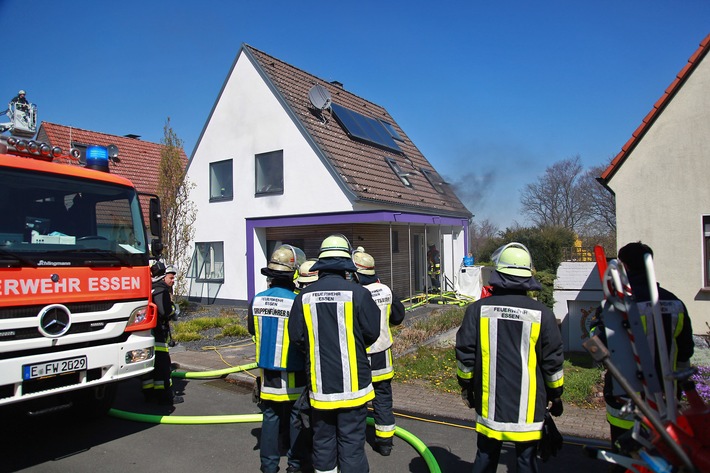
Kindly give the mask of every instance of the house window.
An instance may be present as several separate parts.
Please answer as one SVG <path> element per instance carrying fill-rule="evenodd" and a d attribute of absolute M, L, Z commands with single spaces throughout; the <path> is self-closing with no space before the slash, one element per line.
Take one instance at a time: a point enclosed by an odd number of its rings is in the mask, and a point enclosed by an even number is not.
<path fill-rule="evenodd" d="M 255 194 L 260 195 L 283 194 L 284 189 L 283 174 L 283 150 L 259 154 L 255 155 L 255 166 L 256 170 L 255 183 Z"/>
<path fill-rule="evenodd" d="M 445 191 L 443 187 L 444 182 L 439 178 L 430 170 L 424 168 L 420 168 L 420 170 L 434 189 L 441 194 L 445 194 Z"/>
<path fill-rule="evenodd" d="M 703 216 L 703 248 L 704 256 L 703 254 L 704 262 L 704 288 L 710 288 L 710 216 Z"/>
<path fill-rule="evenodd" d="M 188 273 L 190 278 L 195 278 L 197 282 L 224 282 L 224 261 L 223 242 L 196 242 L 192 259 Z"/>
<path fill-rule="evenodd" d="M 398 231 L 394 230 L 393 230 L 391 234 L 392 241 L 391 248 L 392 253 L 398 253 L 399 251 L 399 246 Z"/>
<path fill-rule="evenodd" d="M 210 202 L 228 200 L 232 200 L 233 196 L 233 163 L 231 159 L 218 162 L 210 163 Z"/>
<path fill-rule="evenodd" d="M 393 171 L 405 186 L 412 188 L 413 186 L 409 178 L 409 173 L 404 173 L 400 167 L 394 159 L 390 157 L 386 157 L 385 159 L 388 164 Z"/>

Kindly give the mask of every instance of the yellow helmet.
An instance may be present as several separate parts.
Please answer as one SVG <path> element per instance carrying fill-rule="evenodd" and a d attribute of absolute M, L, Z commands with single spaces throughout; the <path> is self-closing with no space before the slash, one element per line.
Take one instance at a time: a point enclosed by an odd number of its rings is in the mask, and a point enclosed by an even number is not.
<path fill-rule="evenodd" d="M 351 258 L 351 246 L 349 241 L 343 234 L 333 234 L 324 239 L 321 245 L 320 250 L 319 258 L 329 258 L 338 257 Z"/>
<path fill-rule="evenodd" d="M 512 242 L 502 246 L 495 251 L 491 257 L 492 262 L 495 264 L 495 267 L 498 272 L 515 276 L 528 277 L 532 277 L 532 262 L 530 254 L 528 250 L 522 243 Z"/>
<path fill-rule="evenodd" d="M 311 271 L 311 267 L 318 261 L 315 259 L 309 259 L 300 265 L 298 272 L 299 273 L 297 281 L 302 284 L 315 282 L 318 278 L 318 271 Z"/>
<path fill-rule="evenodd" d="M 298 248 L 290 245 L 280 245 L 272 254 L 268 264 L 267 268 L 271 270 L 285 272 L 293 272 L 297 271 L 300 265 L 306 260 L 305 253 Z"/>
<path fill-rule="evenodd" d="M 366 253 L 362 247 L 358 247 L 358 250 L 354 252 L 352 256 L 354 264 L 357 268 L 357 273 L 365 275 L 375 275 L 375 260 L 370 254 Z"/>

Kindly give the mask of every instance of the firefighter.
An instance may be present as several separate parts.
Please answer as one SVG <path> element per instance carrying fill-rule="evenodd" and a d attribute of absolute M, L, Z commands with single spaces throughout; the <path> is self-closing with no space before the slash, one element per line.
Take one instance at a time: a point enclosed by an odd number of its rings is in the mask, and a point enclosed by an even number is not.
<path fill-rule="evenodd" d="M 690 359 L 694 352 L 693 332 L 687 310 L 683 302 L 671 292 L 658 285 L 658 292 L 665 336 L 672 371 L 690 368 Z M 651 300 L 644 258 L 646 253 L 653 256 L 653 251 L 649 246 L 640 242 L 632 242 L 618 250 L 618 258 L 626 271 L 633 296 L 643 320 L 642 326 L 647 328 L 652 308 L 649 301 Z M 623 437 L 634 425 L 634 413 L 621 410 L 630 400 L 625 396 L 615 396 L 612 375 L 607 371 L 604 382 L 604 392 L 607 414 L 607 420 L 610 425 L 611 450 L 616 453 L 622 450 L 619 440 L 624 441 Z M 603 318 L 604 314 L 599 307 L 590 330 L 590 336 L 599 335 L 603 342 L 607 341 Z M 631 363 L 635 366 L 636 362 L 632 359 L 622 359 L 612 358 L 613 362 L 620 365 Z M 623 472 L 626 468 L 616 465 L 610 471 Z M 658 379 L 663 381 L 663 375 L 660 371 L 660 362 L 657 362 Z M 679 400 L 682 394 L 676 387 Z M 653 343 L 653 351 L 658 351 Z M 622 368 L 622 372 L 629 371 Z"/>
<path fill-rule="evenodd" d="M 380 309 L 380 329 L 378 339 L 367 350 L 369 356 L 375 397 L 372 402 L 376 438 L 375 443 L 376 452 L 384 456 L 389 456 L 393 446 L 393 438 L 395 430 L 395 420 L 392 410 L 392 390 L 391 381 L 394 376 L 393 360 L 391 351 L 392 339 L 390 325 L 399 325 L 403 322 L 405 315 L 405 310 L 401 301 L 394 297 L 391 289 L 380 281 L 375 272 L 375 259 L 363 249 L 353 253 L 353 262 L 357 268 L 356 277 L 359 283 L 369 290 L 374 300 Z"/>
<path fill-rule="evenodd" d="M 185 400 L 180 396 L 175 395 L 172 388 L 171 373 L 171 361 L 169 353 L 169 343 L 171 342 L 170 321 L 176 319 L 176 308 L 172 301 L 171 294 L 177 270 L 174 266 L 165 264 L 161 261 L 157 261 L 151 266 L 152 286 L 152 300 L 157 305 L 158 313 L 158 318 L 156 326 L 152 331 L 155 341 L 155 355 L 154 370 L 142 379 L 143 394 L 148 402 L 155 401 L 162 405 L 172 405 L 181 403 Z"/>
<path fill-rule="evenodd" d="M 289 315 L 296 296 L 294 278 L 299 266 L 305 259 L 304 253 L 298 248 L 288 245 L 282 245 L 273 252 L 267 266 L 260 271 L 270 282 L 268 289 L 257 294 L 249 305 L 248 330 L 255 338 L 257 363 L 260 369 L 260 376 L 257 381 L 257 393 L 255 397 L 263 414 L 260 442 L 261 471 L 265 473 L 276 473 L 279 469 L 280 455 L 279 442 L 281 426 L 285 426 L 284 438 L 288 439 L 287 472 L 301 472 L 309 462 L 308 446 L 306 432 L 296 427 L 299 411 L 294 405 L 306 386 L 305 362 L 303 354 L 293 348 L 289 341 L 288 334 Z"/>
<path fill-rule="evenodd" d="M 16 110 L 24 112 L 29 111 L 29 103 L 26 97 L 26 92 L 23 90 L 19 90 L 17 96 L 13 97 L 10 101 L 10 106 L 14 105 Z"/>
<path fill-rule="evenodd" d="M 440 291 L 440 275 L 441 271 L 440 258 L 440 254 L 435 244 L 431 244 L 427 253 L 428 268 L 428 272 L 431 282 L 433 291 Z"/>
<path fill-rule="evenodd" d="M 467 406 L 475 409 L 477 449 L 473 472 L 495 472 L 500 456 L 502 441 L 514 442 L 517 458 L 518 472 L 538 472 L 537 448 L 548 404 L 550 413 L 556 416 L 562 415 L 563 369 L 563 344 L 554 314 L 543 304 L 527 296 L 526 291 L 538 291 L 542 288 L 532 275 L 532 260 L 527 248 L 519 243 L 510 243 L 497 249 L 491 257 L 496 267 L 489 278 L 494 291 L 491 296 L 477 301 L 468 307 L 456 336 L 457 379 L 462 389 L 462 398 Z"/>
<path fill-rule="evenodd" d="M 324 239 L 320 247 L 319 260 L 311 269 L 319 272 L 318 279 L 307 287 L 296 297 L 289 321 L 289 334 L 292 342 L 306 354 L 309 396 L 311 411 L 310 423 L 313 430 L 313 465 L 318 472 L 360 473 L 368 473 L 369 467 L 365 451 L 367 403 L 375 397 L 366 348 L 376 341 L 379 335 L 380 310 L 368 290 L 346 278 L 347 273 L 353 273 L 357 270 L 352 260 L 350 242 L 342 235 L 331 235 Z"/>
<path fill-rule="evenodd" d="M 318 279 L 318 271 L 314 271 L 310 268 L 317 262 L 317 259 L 313 258 L 307 260 L 299 266 L 297 282 L 297 292 L 298 292 L 309 285 L 314 282 Z"/>

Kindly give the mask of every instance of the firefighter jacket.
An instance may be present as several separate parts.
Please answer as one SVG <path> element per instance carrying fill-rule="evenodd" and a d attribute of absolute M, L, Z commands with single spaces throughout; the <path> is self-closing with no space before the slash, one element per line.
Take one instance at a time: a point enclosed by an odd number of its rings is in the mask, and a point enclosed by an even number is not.
<path fill-rule="evenodd" d="M 174 306 L 172 302 L 171 293 L 171 287 L 169 286 L 162 280 L 152 283 L 152 301 L 157 305 L 158 319 L 158 325 L 164 325 L 169 323 L 175 312 Z"/>
<path fill-rule="evenodd" d="M 559 397 L 563 389 L 563 345 L 554 314 L 543 304 L 528 297 L 526 291 L 541 287 L 534 279 L 505 275 L 494 271 L 490 281 L 494 288 L 493 295 L 469 305 L 456 337 L 457 375 L 461 386 L 472 391 L 476 413 L 476 431 L 490 438 L 502 441 L 526 442 L 540 439 L 548 399 Z"/>
<path fill-rule="evenodd" d="M 361 406 L 374 398 L 370 367 L 366 350 L 378 337 L 380 312 L 369 291 L 355 282 L 346 280 L 344 271 L 319 268 L 319 279 L 307 287 L 296 297 L 289 321 L 289 332 L 292 343 L 296 344 L 306 355 L 309 394 L 312 407 L 316 409 L 335 409 Z"/>
<path fill-rule="evenodd" d="M 682 370 L 690 366 L 690 359 L 694 352 L 693 331 L 685 304 L 672 293 L 658 285 L 658 291 L 664 332 L 670 365 L 672 371 Z M 648 329 L 654 325 L 647 323 L 653 320 L 649 289 L 645 274 L 640 275 L 629 275 L 629 281 L 634 299 L 639 310 L 646 336 L 646 340 L 652 350 L 659 381 L 663 379 L 655 333 Z M 608 422 L 613 425 L 625 429 L 632 429 L 634 422 L 634 416 L 632 412 L 622 414 L 621 410 L 628 400 L 627 396 L 614 396 L 614 379 L 608 371 L 605 375 L 604 390 Z M 590 336 L 598 335 L 606 345 L 607 341 L 604 320 L 604 316 L 620 316 L 620 314 L 598 310 L 590 329 Z M 615 363 L 630 363 L 635 366 L 627 370 L 620 366 L 622 372 L 628 371 L 636 372 L 634 359 L 623 360 L 611 359 Z"/>
<path fill-rule="evenodd" d="M 390 325 L 400 325 L 404 319 L 405 311 L 403 304 L 394 297 L 390 289 L 379 281 L 376 275 L 365 275 L 359 274 L 358 277 L 361 284 L 371 292 L 373 299 L 380 309 L 380 331 L 377 341 L 367 349 L 370 361 L 373 383 L 394 378 L 393 356 L 391 351 L 392 339 Z"/>
<path fill-rule="evenodd" d="M 261 371 L 261 399 L 275 401 L 296 401 L 305 387 L 305 361 L 302 353 L 290 343 L 288 332 L 289 316 L 296 295 L 293 291 L 293 282 L 286 280 L 274 279 L 270 288 L 256 295 L 249 305 L 248 330 L 255 338 L 257 363 Z"/>
<path fill-rule="evenodd" d="M 363 286 L 370 291 L 373 299 L 380 309 L 380 320 L 379 335 L 376 341 L 372 345 L 367 348 L 367 353 L 372 354 L 381 352 L 391 347 L 393 341 L 391 332 L 390 325 L 400 325 L 404 319 L 405 313 L 403 304 L 394 298 L 392 292 L 388 286 L 377 281 Z"/>

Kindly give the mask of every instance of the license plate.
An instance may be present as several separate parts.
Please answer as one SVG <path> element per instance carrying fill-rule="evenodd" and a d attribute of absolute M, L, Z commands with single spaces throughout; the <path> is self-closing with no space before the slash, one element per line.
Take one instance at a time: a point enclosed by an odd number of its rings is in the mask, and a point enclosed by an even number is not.
<path fill-rule="evenodd" d="M 70 358 L 48 362 L 44 362 L 30 365 L 23 365 L 23 379 L 26 380 L 42 377 L 51 376 L 71 372 L 85 370 L 87 369 L 87 356 L 80 356 L 78 357 Z"/>

